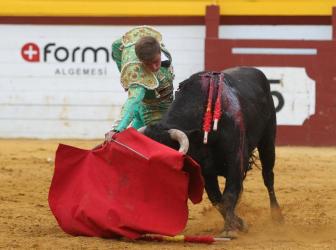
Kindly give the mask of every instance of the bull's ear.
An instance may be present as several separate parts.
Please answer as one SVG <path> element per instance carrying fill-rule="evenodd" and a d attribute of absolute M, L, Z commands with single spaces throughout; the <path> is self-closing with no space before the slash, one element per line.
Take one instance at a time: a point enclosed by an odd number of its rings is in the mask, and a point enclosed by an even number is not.
<path fill-rule="evenodd" d="M 196 130 L 192 130 L 186 131 L 186 134 L 190 142 L 196 142 L 203 141 L 203 135 L 202 131 L 198 130 L 194 129 Z"/>

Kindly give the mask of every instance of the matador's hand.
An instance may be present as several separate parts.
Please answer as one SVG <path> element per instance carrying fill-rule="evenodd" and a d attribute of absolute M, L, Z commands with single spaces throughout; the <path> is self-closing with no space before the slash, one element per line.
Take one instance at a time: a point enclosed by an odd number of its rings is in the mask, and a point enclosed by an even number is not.
<path fill-rule="evenodd" d="M 115 134 L 119 132 L 115 130 L 112 130 L 108 132 L 105 134 L 105 141 L 110 142 Z"/>

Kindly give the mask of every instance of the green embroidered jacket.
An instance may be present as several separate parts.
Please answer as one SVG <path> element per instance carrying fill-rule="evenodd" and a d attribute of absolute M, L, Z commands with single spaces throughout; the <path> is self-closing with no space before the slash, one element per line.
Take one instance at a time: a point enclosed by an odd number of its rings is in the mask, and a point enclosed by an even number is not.
<path fill-rule="evenodd" d="M 171 64 L 172 60 L 171 56 L 162 43 L 162 37 L 160 33 L 151 27 L 147 26 L 139 26 L 125 33 L 123 37 L 115 41 L 112 45 L 112 56 L 121 74 L 121 83 L 123 87 L 128 93 L 128 98 L 122 108 L 121 115 L 121 119 L 114 124 L 113 129 L 117 131 L 121 131 L 127 128 L 131 122 L 133 127 L 138 128 L 159 121 L 164 113 L 168 108 L 173 99 L 173 80 L 174 76 L 173 69 Z M 135 44 L 142 36 L 154 36 L 160 43 L 162 52 L 169 59 L 166 65 L 161 64 L 160 69 L 155 73 L 147 71 L 137 57 L 135 53 Z"/>

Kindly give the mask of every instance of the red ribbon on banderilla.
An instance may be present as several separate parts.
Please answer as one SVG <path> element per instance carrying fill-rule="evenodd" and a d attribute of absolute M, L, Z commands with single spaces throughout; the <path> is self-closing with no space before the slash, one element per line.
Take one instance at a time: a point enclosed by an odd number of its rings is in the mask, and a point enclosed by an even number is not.
<path fill-rule="evenodd" d="M 209 79 L 208 90 L 208 97 L 206 110 L 203 119 L 203 128 L 204 136 L 203 143 L 207 145 L 208 139 L 208 135 L 210 131 L 211 133 L 211 125 L 213 121 L 213 130 L 217 132 L 218 122 L 222 114 L 221 99 L 224 86 L 224 73 L 222 72 L 210 72 L 201 76 L 203 76 L 203 82 L 205 79 Z M 219 81 L 217 83 L 218 88 L 217 89 L 217 94 L 214 109 L 212 113 L 213 94 L 214 96 L 215 80 L 217 78 L 219 78 Z"/>

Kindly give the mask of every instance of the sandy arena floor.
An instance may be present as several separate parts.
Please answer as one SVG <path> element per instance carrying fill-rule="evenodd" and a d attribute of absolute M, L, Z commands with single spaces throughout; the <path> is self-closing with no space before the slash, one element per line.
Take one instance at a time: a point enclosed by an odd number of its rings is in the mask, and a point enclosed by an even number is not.
<path fill-rule="evenodd" d="M 135 242 L 85 237 L 74 237 L 66 234 L 61 231 L 49 209 L 47 199 L 49 187 L 53 172 L 53 157 L 59 141 L 53 140 L 0 140 L 0 248 L 9 249 L 133 249 L 293 249 L 336 249 L 336 148 L 284 147 L 277 148 L 277 159 L 275 172 L 276 178 L 276 189 L 285 219 L 285 225 L 274 225 L 270 219 L 268 198 L 266 189 L 263 184 L 260 170 L 256 168 L 248 173 L 245 183 L 245 189 L 238 208 L 238 212 L 246 221 L 249 225 L 249 233 L 240 235 L 240 239 L 208 245 L 184 243 L 150 242 L 137 241 Z M 189 235 L 216 234 L 220 232 L 223 226 L 223 222 L 218 212 L 212 208 L 205 194 L 202 204 L 196 205 L 190 205 L 189 221 L 184 233 Z M 98 141 L 71 141 L 63 140 L 59 142 L 85 148 L 92 148 Z"/>

